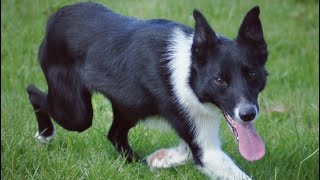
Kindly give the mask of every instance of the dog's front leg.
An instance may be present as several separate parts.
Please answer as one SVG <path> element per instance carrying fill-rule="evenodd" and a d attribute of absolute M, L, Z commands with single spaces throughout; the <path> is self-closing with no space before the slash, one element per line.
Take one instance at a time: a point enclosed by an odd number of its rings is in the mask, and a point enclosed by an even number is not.
<path fill-rule="evenodd" d="M 198 156 L 193 156 L 195 162 L 197 162 L 198 168 L 212 179 L 217 179 L 240 180 L 245 179 L 250 180 L 251 178 L 242 171 L 233 161 L 230 157 L 221 150 L 221 144 L 219 136 L 220 124 L 221 123 L 219 113 L 217 108 L 207 104 L 207 108 L 203 110 L 201 114 L 194 113 L 191 117 L 192 117 L 191 121 L 193 124 L 196 132 L 193 141 L 199 148 L 199 153 L 193 151 L 193 154 L 201 154 Z"/>
<path fill-rule="evenodd" d="M 203 155 L 201 160 L 202 164 L 198 166 L 199 169 L 206 174 L 212 179 L 217 179 L 240 180 L 250 180 L 252 179 L 241 170 L 235 164 L 219 147 L 215 148 L 204 148 L 203 151 Z"/>

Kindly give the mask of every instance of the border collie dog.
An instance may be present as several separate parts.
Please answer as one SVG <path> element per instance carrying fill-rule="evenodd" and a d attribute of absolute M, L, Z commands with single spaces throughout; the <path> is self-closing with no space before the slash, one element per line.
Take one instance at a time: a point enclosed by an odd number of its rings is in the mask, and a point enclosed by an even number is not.
<path fill-rule="evenodd" d="M 145 159 L 150 168 L 164 168 L 181 165 L 190 160 L 203 172 L 212 178 L 235 179 L 250 179 L 250 177 L 237 167 L 230 157 L 221 150 L 219 136 L 220 114 L 223 114 L 233 134 L 238 142 L 240 154 L 248 161 L 260 160 L 265 154 L 265 144 L 256 132 L 252 123 L 258 115 L 259 109 L 257 101 L 258 95 L 265 87 L 267 73 L 264 67 L 268 53 L 259 16 L 260 11 L 258 6 L 253 7 L 245 16 L 235 39 L 230 39 L 216 33 L 199 10 L 192 11 L 196 26 L 192 28 L 178 23 L 162 19 L 142 20 L 130 17 L 122 16 L 99 4 L 86 2 L 63 7 L 50 17 L 47 24 L 46 33 L 39 50 L 39 61 L 48 85 L 48 92 L 44 93 L 33 85 L 28 86 L 27 91 L 37 119 L 39 129 L 36 135 L 37 140 L 48 142 L 54 137 L 55 131 L 51 118 L 58 124 L 67 130 L 81 132 L 92 126 L 93 110 L 91 100 L 92 93 L 97 92 L 102 93 L 112 104 L 113 122 L 107 136 L 118 152 L 122 152 L 130 163 L 133 159 L 133 152 L 128 142 L 128 132 L 140 120 L 155 116 L 160 117 L 173 128 L 181 140 L 177 147 L 157 150 Z"/>

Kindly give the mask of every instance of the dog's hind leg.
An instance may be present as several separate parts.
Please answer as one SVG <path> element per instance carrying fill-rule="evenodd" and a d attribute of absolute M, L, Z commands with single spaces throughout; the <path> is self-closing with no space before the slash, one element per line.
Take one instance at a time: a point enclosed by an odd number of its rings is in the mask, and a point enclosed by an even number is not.
<path fill-rule="evenodd" d="M 93 112 L 91 100 L 91 92 L 83 84 L 77 71 L 73 68 L 51 67 L 46 76 L 48 84 L 48 93 L 47 100 L 48 110 L 51 117 L 62 127 L 70 131 L 74 131 L 81 132 L 89 128 L 92 124 Z"/>
<path fill-rule="evenodd" d="M 117 151 L 124 154 L 127 159 L 128 162 L 133 162 L 134 158 L 133 152 L 128 142 L 128 133 L 130 129 L 134 126 L 138 120 L 135 116 L 128 112 L 126 109 L 116 105 L 112 102 L 113 114 L 113 122 L 107 136 L 110 141 L 115 147 Z"/>
<path fill-rule="evenodd" d="M 42 92 L 31 84 L 27 89 L 29 96 L 29 98 L 35 112 L 39 128 L 36 138 L 41 142 L 48 142 L 53 138 L 54 132 L 54 128 L 50 118 L 51 118 L 62 127 L 68 130 L 73 131 L 81 132 L 89 128 L 92 124 L 93 111 L 91 101 L 91 92 L 83 85 L 79 76 L 75 70 L 71 68 L 63 68 L 51 67 L 52 71 L 45 71 L 45 73 L 48 85 L 48 95 Z"/>
<path fill-rule="evenodd" d="M 47 94 L 46 94 L 33 85 L 29 85 L 27 88 L 27 92 L 29 96 L 29 99 L 33 107 L 38 123 L 38 129 L 39 129 L 36 133 L 35 137 L 38 141 L 43 142 L 47 142 L 51 141 L 54 137 L 55 133 L 54 127 L 51 121 L 48 113 L 47 102 Z"/>

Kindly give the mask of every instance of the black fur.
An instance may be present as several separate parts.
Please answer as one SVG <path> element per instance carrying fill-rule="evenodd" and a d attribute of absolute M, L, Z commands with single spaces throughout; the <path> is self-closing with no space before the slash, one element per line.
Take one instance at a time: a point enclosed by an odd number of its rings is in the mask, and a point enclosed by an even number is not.
<path fill-rule="evenodd" d="M 257 95 L 264 88 L 266 72 L 263 67 L 267 57 L 266 45 L 264 41 L 260 22 L 257 16 L 258 10 L 254 9 L 241 26 L 237 39 L 233 40 L 218 38 L 205 19 L 199 11 L 193 11 L 196 22 L 195 30 L 175 22 L 160 19 L 152 20 L 140 20 L 119 15 L 98 4 L 92 3 L 80 3 L 69 6 L 63 7 L 48 20 L 45 36 L 39 50 L 39 60 L 48 85 L 48 93 L 43 93 L 31 84 L 27 89 L 30 101 L 35 111 L 39 127 L 39 132 L 43 132 L 42 136 L 50 136 L 53 132 L 53 126 L 50 117 L 54 119 L 59 125 L 68 130 L 81 132 L 91 127 L 93 114 L 91 100 L 92 93 L 99 92 L 111 101 L 114 115 L 113 122 L 107 137 L 118 150 L 124 152 L 130 162 L 133 157 L 133 152 L 128 143 L 128 131 L 141 119 L 154 115 L 159 115 L 167 119 L 176 132 L 189 146 L 192 151 L 195 162 L 201 165 L 201 149 L 194 139 L 195 133 L 187 120 L 189 115 L 180 110 L 178 103 L 175 99 L 170 82 L 171 73 L 167 65 L 166 51 L 173 28 L 178 28 L 189 35 L 194 33 L 194 42 L 192 46 L 192 67 L 190 77 L 190 86 L 201 102 L 211 102 L 231 114 L 237 99 L 234 94 L 239 94 L 239 89 L 245 88 L 241 93 L 256 103 Z M 244 80 L 240 78 L 245 76 L 246 78 L 251 71 L 255 72 L 257 79 Z M 229 85 L 218 85 L 214 82 L 219 76 Z M 241 66 L 241 71 L 237 68 L 228 65 L 232 63 Z"/>

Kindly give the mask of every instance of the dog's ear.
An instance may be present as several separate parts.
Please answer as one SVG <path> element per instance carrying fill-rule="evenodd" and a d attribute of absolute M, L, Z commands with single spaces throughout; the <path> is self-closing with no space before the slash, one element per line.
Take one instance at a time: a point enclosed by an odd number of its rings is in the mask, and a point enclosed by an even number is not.
<path fill-rule="evenodd" d="M 193 16 L 195 20 L 195 27 L 193 43 L 194 49 L 196 51 L 203 47 L 208 47 L 214 45 L 214 44 L 216 40 L 216 35 L 212 28 L 210 26 L 205 18 L 199 10 L 195 9 L 194 8 L 193 15 Z"/>
<path fill-rule="evenodd" d="M 248 12 L 244 18 L 242 23 L 239 29 L 237 40 L 237 41 L 241 43 L 245 43 L 250 44 L 260 49 L 262 48 L 266 48 L 266 44 L 264 39 L 262 27 L 261 22 L 259 17 L 260 11 L 259 6 L 255 6 Z"/>

